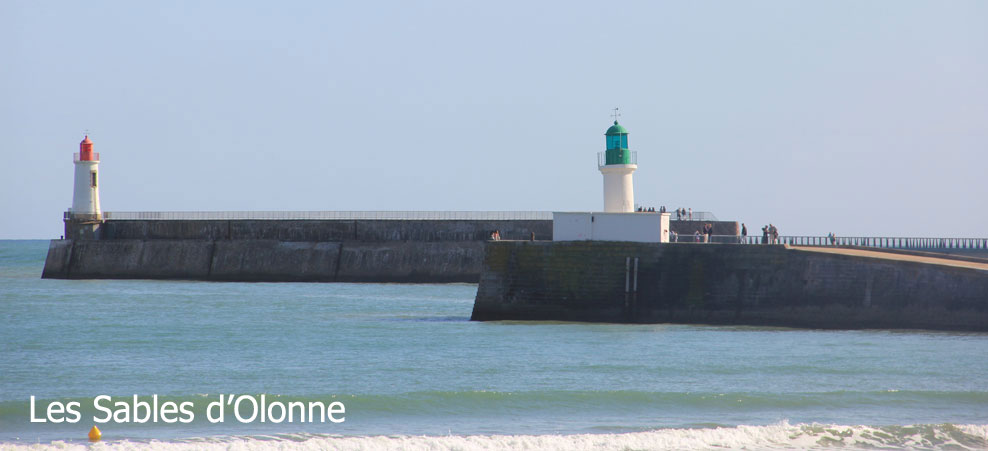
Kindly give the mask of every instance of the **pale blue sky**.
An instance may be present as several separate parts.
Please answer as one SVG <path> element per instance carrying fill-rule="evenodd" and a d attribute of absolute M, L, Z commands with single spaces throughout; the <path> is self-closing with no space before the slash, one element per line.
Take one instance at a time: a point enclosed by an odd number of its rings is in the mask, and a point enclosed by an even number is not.
<path fill-rule="evenodd" d="M 101 201 L 105 211 L 164 210 L 600 210 L 603 184 L 595 163 L 613 107 L 619 106 L 640 166 L 635 175 L 636 200 L 648 206 L 689 207 L 747 223 L 751 231 L 771 221 L 785 234 L 988 236 L 988 1 L 675 2 L 219 2 L 49 1 L 0 1 L 0 126 L 7 171 L 0 181 L 0 238 L 57 238 L 72 195 L 72 155 L 87 128 L 101 156 Z"/>

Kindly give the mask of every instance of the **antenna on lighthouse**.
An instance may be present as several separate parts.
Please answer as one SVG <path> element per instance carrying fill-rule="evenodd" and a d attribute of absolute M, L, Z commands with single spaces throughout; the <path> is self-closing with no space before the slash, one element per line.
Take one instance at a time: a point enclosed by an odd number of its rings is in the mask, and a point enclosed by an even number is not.
<path fill-rule="evenodd" d="M 612 115 L 616 123 L 618 117 L 621 116 L 618 112 L 619 108 L 617 107 L 613 108 L 614 112 Z"/>

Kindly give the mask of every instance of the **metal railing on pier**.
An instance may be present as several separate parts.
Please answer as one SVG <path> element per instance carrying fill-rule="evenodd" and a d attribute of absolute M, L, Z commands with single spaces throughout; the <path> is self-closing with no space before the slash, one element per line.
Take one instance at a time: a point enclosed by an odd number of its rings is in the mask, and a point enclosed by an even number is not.
<path fill-rule="evenodd" d="M 988 249 L 988 238 L 959 238 L 937 237 L 850 237 L 838 236 L 834 237 L 820 236 L 780 236 L 778 243 L 803 246 L 851 246 L 870 247 L 890 249 L 961 249 L 984 250 Z"/>
<path fill-rule="evenodd" d="M 552 220 L 552 212 L 540 211 L 160 211 L 146 212 L 126 211 L 124 212 L 103 212 L 103 218 L 107 220 Z"/>
<path fill-rule="evenodd" d="M 742 237 L 735 235 L 710 235 L 709 242 L 706 236 L 702 234 L 698 235 L 694 234 L 672 234 L 671 232 L 669 242 L 688 243 L 707 243 L 738 244 L 742 244 Z"/>
<path fill-rule="evenodd" d="M 841 246 L 870 247 L 886 249 L 916 250 L 957 249 L 984 250 L 988 251 L 988 238 L 947 238 L 911 237 L 838 237 L 816 236 L 780 236 L 773 241 L 770 237 L 765 239 L 760 235 L 743 236 L 731 235 L 711 235 L 709 242 L 714 243 L 739 244 L 783 244 L 799 246 Z M 670 233 L 670 242 L 695 242 L 704 243 L 708 242 L 704 235 L 685 234 L 675 235 Z"/>
<path fill-rule="evenodd" d="M 670 214 L 670 220 L 681 221 L 718 221 L 717 217 L 711 212 L 693 211 L 691 216 L 688 211 L 686 214 L 679 214 L 674 210 L 670 211 L 666 211 Z"/>
<path fill-rule="evenodd" d="M 64 211 L 63 214 L 63 220 L 66 221 L 72 220 L 82 222 L 90 222 L 99 221 L 105 217 L 104 214 L 74 214 L 70 211 Z"/>

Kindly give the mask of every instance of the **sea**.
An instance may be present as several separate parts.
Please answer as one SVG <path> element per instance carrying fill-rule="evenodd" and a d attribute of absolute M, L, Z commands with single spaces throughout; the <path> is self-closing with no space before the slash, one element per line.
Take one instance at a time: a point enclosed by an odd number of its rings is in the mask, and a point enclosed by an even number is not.
<path fill-rule="evenodd" d="M 144 280 L 41 280 L 48 241 L 0 241 L 0 449 L 238 449 L 445 450 L 530 449 L 563 450 L 742 449 L 988 449 L 988 334 L 899 330 L 827 330 L 663 324 L 634 325 L 551 322 L 470 322 L 476 284 L 246 283 Z M 86 439 L 93 425 L 102 431 L 102 440 L 94 445 Z"/>

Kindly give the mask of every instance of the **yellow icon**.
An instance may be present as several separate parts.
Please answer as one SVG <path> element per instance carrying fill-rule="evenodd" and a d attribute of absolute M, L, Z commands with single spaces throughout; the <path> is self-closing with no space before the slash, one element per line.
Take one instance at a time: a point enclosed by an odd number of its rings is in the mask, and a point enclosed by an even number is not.
<path fill-rule="evenodd" d="M 89 430 L 88 437 L 91 442 L 97 442 L 101 440 L 101 432 L 99 428 L 95 426 L 94 425 L 90 431 Z"/>

